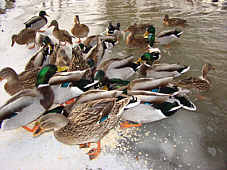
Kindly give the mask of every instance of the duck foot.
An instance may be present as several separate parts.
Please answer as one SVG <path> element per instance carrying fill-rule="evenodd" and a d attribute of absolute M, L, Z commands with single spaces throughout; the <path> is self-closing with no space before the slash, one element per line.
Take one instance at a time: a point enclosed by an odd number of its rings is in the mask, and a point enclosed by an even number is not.
<path fill-rule="evenodd" d="M 86 143 L 85 144 L 81 144 L 80 143 L 79 148 L 89 148 L 91 144 L 90 143 Z"/>
<path fill-rule="evenodd" d="M 33 46 L 28 47 L 28 49 L 33 49 L 35 47 L 35 43 L 34 42 Z"/>
<path fill-rule="evenodd" d="M 89 155 L 89 159 L 92 160 L 96 158 L 97 158 L 97 157 L 101 152 L 101 143 L 99 140 L 97 143 L 97 148 L 94 148 L 90 150 L 87 154 Z"/>
<path fill-rule="evenodd" d="M 77 42 L 78 44 L 81 43 L 81 39 L 79 37 L 79 40 Z"/>
<path fill-rule="evenodd" d="M 23 128 L 27 131 L 33 133 L 39 128 L 39 124 L 36 122 L 34 126 L 32 127 L 34 128 L 30 128 L 26 126 L 22 126 L 22 128 Z"/>
<path fill-rule="evenodd" d="M 126 128 L 135 127 L 139 127 L 143 125 L 140 123 L 131 124 L 127 121 L 126 121 L 122 123 L 120 123 L 120 127 L 121 129 Z"/>
<path fill-rule="evenodd" d="M 47 31 L 44 30 L 38 30 L 38 32 L 43 33 Z"/>
<path fill-rule="evenodd" d="M 199 100 L 205 100 L 208 99 L 204 96 L 200 95 L 196 95 L 196 98 Z"/>
<path fill-rule="evenodd" d="M 65 102 L 65 104 L 70 104 L 74 102 L 75 102 L 75 98 L 73 98 Z"/>

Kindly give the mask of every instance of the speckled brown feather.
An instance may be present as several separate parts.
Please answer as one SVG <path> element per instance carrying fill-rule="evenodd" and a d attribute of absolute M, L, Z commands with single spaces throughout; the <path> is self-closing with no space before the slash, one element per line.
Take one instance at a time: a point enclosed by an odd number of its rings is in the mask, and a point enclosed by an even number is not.
<path fill-rule="evenodd" d="M 75 37 L 80 38 L 88 37 L 87 36 L 89 32 L 89 29 L 87 25 L 83 24 L 81 24 L 80 25 L 79 16 L 76 17 L 75 15 L 74 22 L 75 22 L 73 28 L 72 27 L 71 32 Z"/>
<path fill-rule="evenodd" d="M 37 75 L 40 70 L 40 68 L 35 69 L 27 70 L 23 72 L 18 75 L 17 74 L 12 68 L 7 68 L 8 70 L 5 74 L 8 78 L 4 77 L 7 79 L 6 85 L 5 83 L 4 87 L 8 94 L 13 95 L 18 92 L 24 89 L 30 89 L 35 87 L 35 84 L 37 79 Z M 1 72 L 0 75 L 2 74 Z"/>
<path fill-rule="evenodd" d="M 18 44 L 22 45 L 30 43 L 35 41 L 36 31 L 28 28 L 26 28 L 22 30 L 17 34 L 14 34 L 12 37 L 12 47 L 14 43 L 14 41 Z"/>
<path fill-rule="evenodd" d="M 69 119 L 69 123 L 64 127 L 54 132 L 56 139 L 63 143 L 71 145 L 76 144 L 81 144 L 91 142 L 96 142 L 106 135 L 109 131 L 110 130 L 116 126 L 120 118 L 118 114 L 121 109 L 122 108 L 126 105 L 128 104 L 129 100 L 128 98 L 123 99 L 117 102 L 115 98 L 108 98 L 104 99 L 91 101 L 83 104 L 80 104 L 72 108 L 73 109 L 70 114 L 68 118 Z M 108 114 L 109 118 L 100 123 L 97 123 L 101 118 L 103 114 Z"/>

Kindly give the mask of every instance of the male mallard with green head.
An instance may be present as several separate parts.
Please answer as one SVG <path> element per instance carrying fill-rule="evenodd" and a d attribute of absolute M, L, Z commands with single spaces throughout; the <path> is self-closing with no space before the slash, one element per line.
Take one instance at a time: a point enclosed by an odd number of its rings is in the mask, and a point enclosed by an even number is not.
<path fill-rule="evenodd" d="M 28 45 L 30 43 L 34 43 L 33 46 L 29 47 L 29 49 L 33 48 L 35 47 L 35 43 L 36 31 L 29 28 L 26 28 L 22 30 L 17 34 L 12 35 L 11 40 L 12 38 L 12 42 L 11 46 L 13 47 L 14 43 L 16 42 L 17 44 L 24 45 L 24 44 Z"/>
<path fill-rule="evenodd" d="M 151 24 L 151 26 L 147 28 L 146 32 L 144 34 L 144 38 L 147 38 L 149 42 L 151 42 L 153 42 L 153 43 L 149 43 L 150 47 L 152 47 L 153 46 L 154 42 L 155 42 L 160 44 L 162 45 L 166 45 L 180 38 L 180 37 L 183 33 L 184 32 L 179 29 L 169 30 L 161 32 L 156 36 L 158 37 L 155 37 L 155 33 L 156 33 L 155 29 Z M 149 41 L 149 39 L 152 39 L 152 41 L 151 40 Z"/>
<path fill-rule="evenodd" d="M 48 110 L 52 105 L 57 104 L 61 104 L 65 102 L 82 94 L 84 92 L 82 91 L 76 87 L 66 88 L 60 88 L 57 86 L 50 86 L 41 84 L 38 88 L 28 89 L 22 90 L 10 98 L 4 105 L 0 107 L 0 125 L 2 130 L 10 130 L 25 126 L 35 120 Z"/>
<path fill-rule="evenodd" d="M 39 14 L 39 16 L 35 16 L 30 19 L 24 23 L 26 26 L 26 28 L 30 28 L 36 31 L 40 31 L 41 28 L 47 24 L 47 22 L 48 22 L 46 17 L 44 16 L 48 16 L 46 12 L 44 11 L 40 11 Z M 41 32 L 43 32 L 42 30 Z"/>

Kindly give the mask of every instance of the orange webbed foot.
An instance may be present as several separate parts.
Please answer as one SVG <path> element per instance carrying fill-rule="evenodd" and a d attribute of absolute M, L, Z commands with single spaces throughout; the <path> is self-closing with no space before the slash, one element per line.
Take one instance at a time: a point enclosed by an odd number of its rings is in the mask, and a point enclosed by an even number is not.
<path fill-rule="evenodd" d="M 101 144 L 99 140 L 97 143 L 97 148 L 94 148 L 90 150 L 87 154 L 89 155 L 89 159 L 92 160 L 96 158 L 97 158 L 97 157 L 101 152 Z"/>
<path fill-rule="evenodd" d="M 22 128 L 23 128 L 27 131 L 33 133 L 39 128 L 39 124 L 36 122 L 34 126 L 32 127 L 34 128 L 30 128 L 26 126 L 22 126 Z"/>
<path fill-rule="evenodd" d="M 70 104 L 74 102 L 75 102 L 75 98 L 73 98 L 65 102 L 65 104 Z"/>
<path fill-rule="evenodd" d="M 27 48 L 29 49 L 33 49 L 35 47 L 35 43 L 30 47 Z"/>
<path fill-rule="evenodd" d="M 40 30 L 37 32 L 41 32 L 42 33 L 47 31 L 44 30 Z"/>
<path fill-rule="evenodd" d="M 86 143 L 85 144 L 81 144 L 80 143 L 79 148 L 89 148 L 90 147 L 90 143 Z"/>
<path fill-rule="evenodd" d="M 122 123 L 120 123 L 120 127 L 121 129 L 126 128 L 135 127 L 139 127 L 143 125 L 140 123 L 131 124 L 127 121 L 126 121 Z"/>

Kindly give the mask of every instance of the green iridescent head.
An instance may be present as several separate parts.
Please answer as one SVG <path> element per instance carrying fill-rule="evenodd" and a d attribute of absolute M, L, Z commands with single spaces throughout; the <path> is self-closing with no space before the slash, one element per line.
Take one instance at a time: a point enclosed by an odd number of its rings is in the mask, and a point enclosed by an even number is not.
<path fill-rule="evenodd" d="M 58 66 L 54 65 L 49 64 L 49 65 L 44 66 L 40 71 L 38 74 L 37 78 L 36 87 L 37 87 L 42 84 L 48 84 L 49 79 L 57 72 L 57 67 Z"/>
<path fill-rule="evenodd" d="M 154 44 L 155 40 L 155 34 L 151 33 L 149 33 L 148 37 L 148 41 L 151 48 Z"/>
<path fill-rule="evenodd" d="M 154 61 L 161 59 L 160 58 L 160 57 L 159 53 L 155 52 L 150 53 L 148 52 L 145 53 L 141 56 L 141 60 L 146 61 L 146 63 L 152 65 Z"/>
<path fill-rule="evenodd" d="M 148 61 L 153 60 L 153 55 L 151 53 L 147 52 L 145 53 L 141 56 L 142 61 L 143 60 L 144 61 Z"/>
<path fill-rule="evenodd" d="M 39 16 L 48 16 L 46 12 L 44 11 L 40 11 L 39 14 Z"/>
<path fill-rule="evenodd" d="M 49 44 L 51 44 L 51 39 L 47 36 L 46 35 L 42 42 L 43 45 L 45 46 Z"/>
<path fill-rule="evenodd" d="M 147 32 L 150 33 L 155 34 L 155 27 L 152 25 L 151 25 L 147 28 Z"/>
<path fill-rule="evenodd" d="M 94 79 L 95 80 L 99 80 L 101 82 L 104 80 L 105 76 L 105 72 L 102 70 L 98 70 L 95 72 Z"/>
<path fill-rule="evenodd" d="M 78 44 L 81 50 L 83 50 L 85 46 L 83 43 L 80 43 Z"/>

